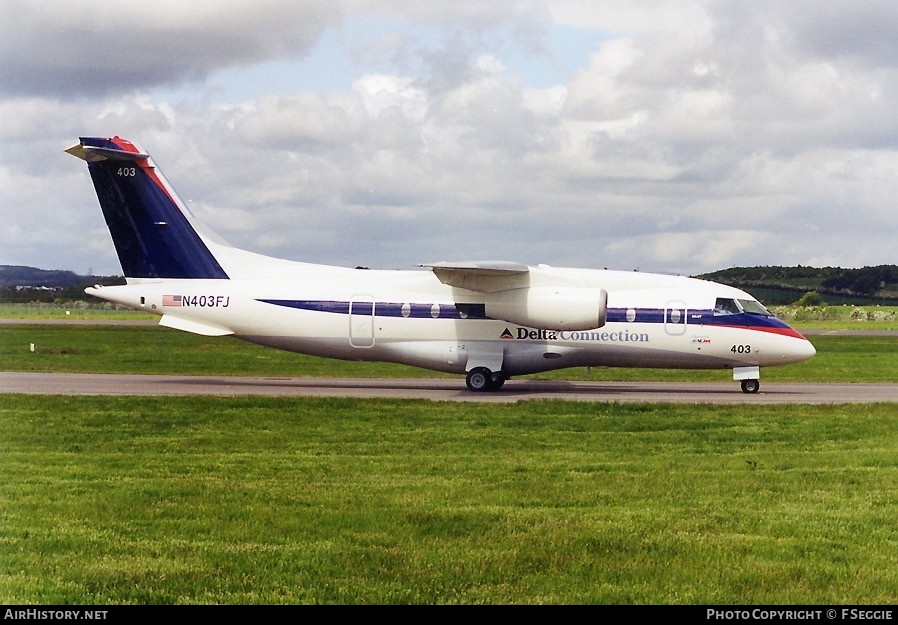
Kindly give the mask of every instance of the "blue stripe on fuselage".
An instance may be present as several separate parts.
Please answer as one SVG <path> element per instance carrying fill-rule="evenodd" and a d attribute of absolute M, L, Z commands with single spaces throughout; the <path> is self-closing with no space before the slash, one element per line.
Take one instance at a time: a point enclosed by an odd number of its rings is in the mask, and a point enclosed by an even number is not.
<path fill-rule="evenodd" d="M 670 310 L 659 308 L 613 308 L 608 310 L 607 323 L 673 323 L 682 324 L 684 311 L 688 317 L 685 325 L 694 326 L 744 327 L 748 328 L 778 330 L 792 329 L 778 318 L 746 313 L 722 315 L 716 314 L 711 310 L 679 310 L 679 318 L 672 315 Z M 453 319 L 488 320 L 482 304 L 375 302 L 374 316 L 385 317 L 421 319 Z M 351 305 L 353 314 L 372 315 L 371 301 L 304 300 L 258 299 L 261 302 L 284 307 L 311 311 L 338 314 L 349 314 Z"/>
<path fill-rule="evenodd" d="M 426 304 L 416 303 L 375 302 L 373 311 L 375 316 L 405 318 L 426 319 L 490 319 L 483 313 L 483 304 L 428 303 Z M 312 300 L 291 300 L 259 299 L 260 302 L 297 309 L 338 314 L 349 314 L 351 309 L 352 314 L 372 315 L 371 302 L 364 300 L 351 302 L 347 301 Z"/>

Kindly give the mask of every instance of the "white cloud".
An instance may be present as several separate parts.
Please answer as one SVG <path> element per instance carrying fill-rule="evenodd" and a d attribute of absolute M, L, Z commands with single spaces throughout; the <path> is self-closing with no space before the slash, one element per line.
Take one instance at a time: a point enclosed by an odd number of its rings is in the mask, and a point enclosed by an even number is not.
<path fill-rule="evenodd" d="M 0 74 L 5 78 L 0 84 L 0 93 L 66 97 L 110 93 L 201 79 L 215 69 L 256 62 L 275 56 L 298 58 L 309 51 L 325 28 L 333 26 L 339 18 L 336 6 L 326 2 L 291 2 L 287 0 L 259 0 L 249 3 L 238 0 L 207 0 L 187 2 L 176 0 L 156 0 L 152 2 L 94 2 L 90 0 L 62 0 L 50 3 L 25 0 L 7 0 L 0 4 Z"/>
<path fill-rule="evenodd" d="M 601 30 L 617 33 L 677 32 L 686 38 L 697 32 L 705 32 L 710 26 L 705 2 L 686 0 L 649 0 L 638 2 L 630 0 L 561 0 L 547 4 L 554 21 L 558 23 L 586 29 Z"/>
<path fill-rule="evenodd" d="M 370 118 L 376 119 L 386 110 L 394 108 L 410 120 L 420 123 L 426 116 L 428 103 L 427 94 L 423 89 L 416 85 L 414 78 L 380 74 L 366 74 L 353 83 L 353 89 L 362 95 L 363 101 Z"/>
<path fill-rule="evenodd" d="M 426 260 L 482 257 L 692 273 L 741 264 L 812 264 L 817 260 L 847 266 L 895 262 L 894 251 L 898 100 L 892 3 L 774 2 L 579 1 L 507 3 L 283 2 L 45 3 L 0 2 L 0 140 L 0 210 L 6 226 L 0 233 L 0 263 L 117 272 L 117 263 L 83 164 L 62 153 L 80 135 L 127 135 L 147 149 L 196 213 L 233 243 L 285 257 L 350 265 L 409 267 Z M 315 58 L 320 72 L 350 77 L 321 88 L 291 81 L 305 58 Z M 581 70 L 535 81 L 527 66 L 579 49 L 583 56 L 557 65 Z M 593 49 L 551 47 L 559 27 L 595 34 Z"/>

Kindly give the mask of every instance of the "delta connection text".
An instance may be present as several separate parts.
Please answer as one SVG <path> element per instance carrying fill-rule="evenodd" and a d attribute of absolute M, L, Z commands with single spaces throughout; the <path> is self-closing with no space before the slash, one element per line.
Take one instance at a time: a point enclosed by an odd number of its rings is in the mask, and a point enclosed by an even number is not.
<path fill-rule="evenodd" d="M 720 609 L 708 608 L 706 612 L 706 620 L 818 620 L 893 620 L 893 610 L 880 608 L 853 608 L 843 607 L 838 609 L 795 609 L 756 608 L 749 610 Z"/>
<path fill-rule="evenodd" d="M 544 340 L 579 341 L 626 342 L 649 342 L 651 337 L 646 333 L 630 332 L 626 330 L 616 331 L 562 331 L 538 329 L 531 329 L 518 326 L 516 339 Z"/>

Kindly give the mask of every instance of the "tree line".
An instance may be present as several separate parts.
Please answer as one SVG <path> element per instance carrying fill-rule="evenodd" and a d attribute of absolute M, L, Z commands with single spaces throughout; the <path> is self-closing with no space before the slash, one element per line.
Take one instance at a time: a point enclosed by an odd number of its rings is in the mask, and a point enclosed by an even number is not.
<path fill-rule="evenodd" d="M 817 291 L 823 294 L 854 295 L 870 297 L 898 291 L 898 265 L 883 265 L 854 268 L 823 267 L 819 268 L 798 265 L 793 267 L 779 266 L 737 267 L 696 276 L 739 287 L 762 286 L 787 288 L 808 291 Z"/>

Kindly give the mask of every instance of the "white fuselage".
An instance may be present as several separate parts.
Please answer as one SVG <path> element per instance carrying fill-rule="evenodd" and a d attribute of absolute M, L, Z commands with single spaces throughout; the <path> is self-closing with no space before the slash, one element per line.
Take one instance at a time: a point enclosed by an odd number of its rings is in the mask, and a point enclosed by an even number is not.
<path fill-rule="evenodd" d="M 751 298 L 748 294 L 732 287 L 685 277 L 617 271 L 539 267 L 537 280 L 556 281 L 607 290 L 607 320 L 601 327 L 582 330 L 536 329 L 523 324 L 484 317 L 479 308 L 495 294 L 449 286 L 427 270 L 398 271 L 366 270 L 278 261 L 269 277 L 233 277 L 229 279 L 131 280 L 128 285 L 87 289 L 93 295 L 163 316 L 160 324 L 202 334 L 229 335 L 270 347 L 340 359 L 397 362 L 440 371 L 462 373 L 480 365 L 512 376 L 574 366 L 621 366 L 704 369 L 774 366 L 803 361 L 815 354 L 808 340 L 778 320 L 758 317 L 758 323 L 746 323 L 747 315 L 724 319 L 713 313 L 716 298 Z"/>
<path fill-rule="evenodd" d="M 209 336 L 231 335 L 252 342 L 286 350 L 341 359 L 391 361 L 447 372 L 465 373 L 469 390 L 498 390 L 510 376 L 575 366 L 621 366 L 681 368 L 731 368 L 747 394 L 757 392 L 760 367 L 800 362 L 814 355 L 815 349 L 803 336 L 776 318 L 748 294 L 732 287 L 689 278 L 646 273 L 530 266 L 502 260 L 441 262 L 425 265 L 430 271 L 375 271 L 310 264 L 277 259 L 233 247 L 202 227 L 171 187 L 148 154 L 131 141 L 118 137 L 81 137 L 67 152 L 86 162 L 128 284 L 85 289 L 91 295 L 161 315 L 160 325 Z"/>

